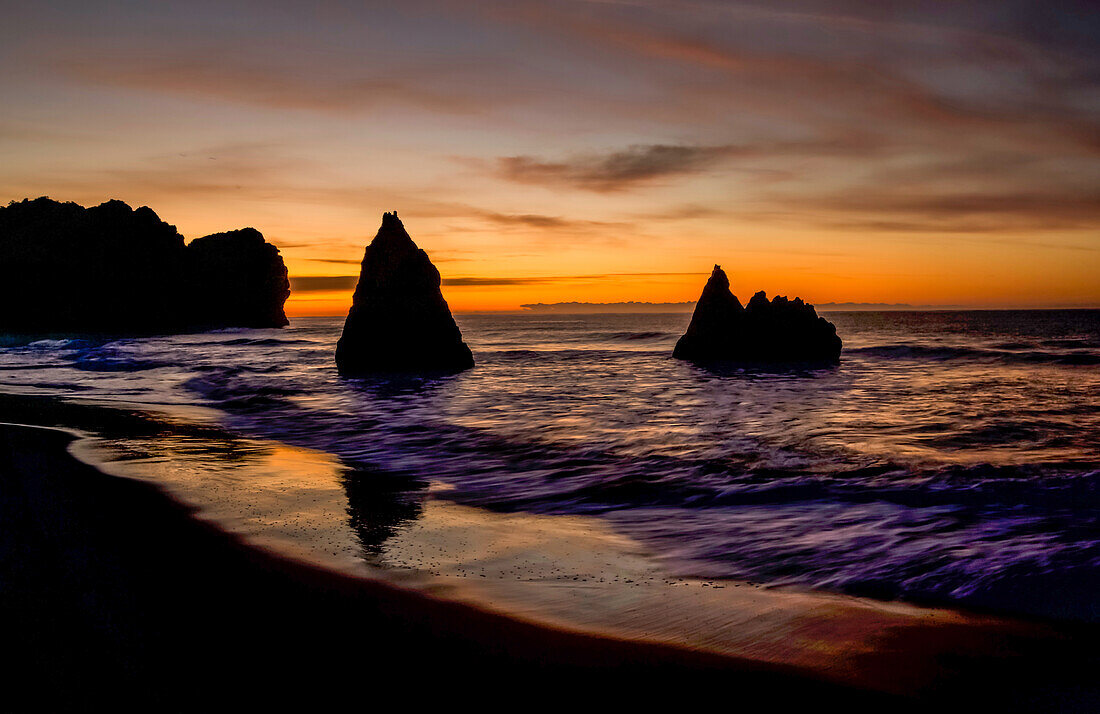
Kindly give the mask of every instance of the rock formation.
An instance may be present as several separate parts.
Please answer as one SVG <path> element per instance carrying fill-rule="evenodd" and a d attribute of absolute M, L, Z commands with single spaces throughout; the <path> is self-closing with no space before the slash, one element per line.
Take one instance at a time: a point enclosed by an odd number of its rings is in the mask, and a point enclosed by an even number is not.
<path fill-rule="evenodd" d="M 453 372 L 472 367 L 474 362 L 440 290 L 441 277 L 425 252 L 417 247 L 395 213 L 384 213 L 381 227 L 365 252 L 351 307 L 336 352 L 337 367 L 343 374 L 362 374 L 384 372 Z"/>
<path fill-rule="evenodd" d="M 134 210 L 116 199 L 91 208 L 40 198 L 0 206 L 0 331 L 22 333 L 71 332 L 94 333 L 164 333 L 204 327 L 275 327 L 287 324 L 281 307 L 288 293 L 285 268 L 276 248 L 264 242 L 262 236 L 252 229 L 200 239 L 187 247 L 175 227 L 164 222 L 147 206 Z"/>
<path fill-rule="evenodd" d="M 833 324 L 818 316 L 813 306 L 805 303 L 799 297 L 792 300 L 779 296 L 770 301 L 763 291 L 756 293 L 745 308 L 731 292 L 728 277 L 716 264 L 697 304 L 687 331 L 678 341 L 673 354 L 676 358 L 699 362 L 788 363 L 834 363 L 839 361 L 842 344 Z"/>
<path fill-rule="evenodd" d="M 186 247 L 194 291 L 194 318 L 200 324 L 218 324 L 245 327 L 280 327 L 289 324 L 282 306 L 290 293 L 288 273 L 277 248 L 265 241 L 263 235 L 253 227 L 197 238 Z"/>

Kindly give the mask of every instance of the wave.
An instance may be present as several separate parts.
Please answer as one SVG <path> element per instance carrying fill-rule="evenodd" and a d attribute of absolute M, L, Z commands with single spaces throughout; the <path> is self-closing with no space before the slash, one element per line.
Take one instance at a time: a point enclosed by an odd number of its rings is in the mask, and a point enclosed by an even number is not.
<path fill-rule="evenodd" d="M 171 363 L 163 361 L 149 360 L 130 358 L 92 357 L 78 358 L 72 366 L 79 370 L 93 372 L 137 372 L 176 366 Z"/>
<path fill-rule="evenodd" d="M 43 339 L 31 342 L 25 346 L 31 349 L 50 350 L 59 349 L 76 346 L 82 343 L 80 340 L 72 339 Z"/>
<path fill-rule="evenodd" d="M 862 355 L 887 359 L 898 359 L 940 361 L 971 361 L 1010 364 L 1058 364 L 1072 366 L 1085 366 L 1100 365 L 1100 354 L 1088 352 L 1058 352 L 1037 350 L 1021 351 L 1001 349 L 949 346 L 931 346 L 907 344 L 895 344 L 856 348 L 848 348 L 843 353 L 847 355 Z"/>
<path fill-rule="evenodd" d="M 183 386 L 223 408 L 246 412 L 258 409 L 268 409 L 285 404 L 286 398 L 302 393 L 300 389 L 284 382 L 259 384 L 247 378 L 246 373 L 255 371 L 232 367 L 207 369 L 201 376 L 193 377 L 184 382 Z"/>
<path fill-rule="evenodd" d="M 305 339 L 281 338 L 268 337 L 266 338 L 240 338 L 223 341 L 219 341 L 213 344 L 229 346 L 279 346 L 299 344 L 316 344 L 314 341 Z"/>
<path fill-rule="evenodd" d="M 1078 337 L 1076 338 L 1062 338 L 1042 340 L 1039 344 L 1045 347 L 1050 347 L 1074 349 L 1083 349 L 1100 347 L 1100 338 L 1092 337 Z"/>
<path fill-rule="evenodd" d="M 286 369 L 285 365 L 279 364 L 270 364 L 265 366 L 243 365 L 226 366 L 222 365 L 198 365 L 191 367 L 192 371 L 199 373 L 214 373 L 224 376 L 233 376 L 247 373 L 266 374 L 278 372 Z"/>
<path fill-rule="evenodd" d="M 658 331 L 643 331 L 639 332 L 614 332 L 603 335 L 597 335 L 595 339 L 605 339 L 609 341 L 624 341 L 628 342 L 641 341 L 649 341 L 676 337 L 673 333 Z"/>
<path fill-rule="evenodd" d="M 591 348 L 585 349 L 548 349 L 532 350 L 528 349 L 474 350 L 476 360 L 528 361 L 577 360 L 608 358 L 626 358 L 650 355 L 655 356 L 671 356 L 668 350 L 647 350 L 643 349 L 623 350 Z"/>
<path fill-rule="evenodd" d="M 572 477 L 575 488 L 561 487 L 552 492 L 538 489 L 505 497 L 500 493 L 460 492 L 456 495 L 487 506 L 556 511 L 606 512 L 626 509 L 664 507 L 687 511 L 748 507 L 774 507 L 827 503 L 851 505 L 885 503 L 907 508 L 942 508 L 961 516 L 964 511 L 1008 510 L 1049 512 L 1052 508 L 1093 512 L 1100 504 L 1100 464 L 1019 465 L 1008 466 L 986 463 L 919 469 L 895 463 L 822 473 L 811 469 L 734 468 L 701 476 L 708 464 L 657 460 L 617 463 L 611 458 L 608 463 L 592 463 L 572 468 L 544 463 L 541 467 L 553 470 L 559 482 Z"/>

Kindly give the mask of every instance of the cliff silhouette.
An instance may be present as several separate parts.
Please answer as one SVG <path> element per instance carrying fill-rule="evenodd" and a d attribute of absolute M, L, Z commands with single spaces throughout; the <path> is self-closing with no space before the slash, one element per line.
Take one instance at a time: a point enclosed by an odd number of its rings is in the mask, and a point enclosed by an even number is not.
<path fill-rule="evenodd" d="M 425 252 L 416 246 L 394 211 L 384 215 L 377 234 L 365 251 L 359 278 L 335 357 L 339 371 L 348 375 L 393 372 L 456 372 L 474 366 L 473 358 L 441 292 L 441 276 Z"/>
<path fill-rule="evenodd" d="M 250 227 L 195 239 L 187 247 L 188 266 L 195 290 L 192 307 L 194 320 L 202 324 L 221 324 L 244 327 L 280 327 L 289 324 L 282 307 L 290 294 L 288 273 L 277 248 L 266 241 L 258 230 Z"/>
<path fill-rule="evenodd" d="M 288 323 L 282 306 L 290 292 L 286 268 L 276 247 L 266 242 L 258 231 L 250 228 L 200 238 L 187 245 L 175 227 L 163 221 L 148 207 L 133 209 L 123 201 L 113 200 L 88 208 L 43 197 L 15 202 L 0 208 L 0 331 L 28 333 L 69 332 L 110 333 L 150 333 L 226 327 L 281 327 Z"/>
<path fill-rule="evenodd" d="M 697 362 L 791 363 L 835 363 L 839 361 L 842 343 L 833 324 L 817 315 L 815 308 L 796 297 L 793 301 L 779 295 L 770 301 L 762 290 L 752 297 L 747 306 L 743 306 L 731 290 L 728 277 L 716 264 L 697 304 L 687 331 L 678 341 L 672 355 L 676 358 Z"/>

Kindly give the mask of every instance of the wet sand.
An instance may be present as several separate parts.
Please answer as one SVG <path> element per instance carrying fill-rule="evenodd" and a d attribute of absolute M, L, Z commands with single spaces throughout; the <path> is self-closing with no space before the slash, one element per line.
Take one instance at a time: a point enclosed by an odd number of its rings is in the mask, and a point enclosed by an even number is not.
<path fill-rule="evenodd" d="M 3 698 L 14 708 L 92 707 L 103 704 L 181 708 L 264 705 L 394 696 L 417 703 L 454 687 L 483 691 L 490 701 L 524 687 L 565 688 L 579 696 L 584 680 L 608 686 L 636 681 L 656 683 L 668 694 L 673 682 L 702 692 L 719 687 L 785 692 L 795 699 L 826 696 L 869 702 L 869 695 L 811 679 L 794 671 L 671 648 L 583 636 L 540 627 L 371 581 L 344 576 L 242 545 L 240 540 L 192 518 L 189 510 L 146 484 L 109 477 L 73 459 L 64 449 L 72 438 L 60 432 L 7 426 L 0 428 L 0 469 L 3 479 L 2 607 L 6 649 L 12 656 L 4 670 Z"/>
<path fill-rule="evenodd" d="M 159 702 L 191 707 L 211 698 L 220 684 L 236 698 L 343 697 L 347 686 L 389 690 L 432 682 L 432 687 L 489 685 L 494 694 L 550 687 L 554 695 L 581 695 L 583 682 L 599 682 L 604 694 L 684 697 L 712 703 L 735 696 L 767 696 L 772 704 L 820 703 L 823 696 L 854 706 L 971 699 L 1011 709 L 1075 708 L 1095 696 L 1093 637 L 1066 628 L 808 593 L 774 591 L 741 584 L 668 580 L 634 545 L 581 519 L 496 515 L 429 498 L 416 519 L 390 536 L 377 556 L 389 582 L 380 581 L 338 530 L 302 535 L 314 523 L 332 522 L 330 482 L 322 478 L 325 456 L 281 446 L 235 444 L 237 468 L 259 469 L 246 478 L 226 479 L 221 512 L 212 500 L 197 511 L 169 498 L 157 487 L 101 474 L 64 453 L 72 438 L 60 432 L 9 426 L 0 429 L 3 523 L 8 524 L 2 573 L 4 619 L 25 657 L 7 675 L 26 695 L 64 703 L 87 697 L 153 697 Z M 131 455 L 114 463 L 131 470 L 177 467 L 177 489 L 189 476 L 182 453 Z M 240 483 L 282 495 L 242 514 Z M 293 513 L 272 511 L 274 503 L 295 503 Z M 57 422 L 39 402 L 38 422 Z"/>

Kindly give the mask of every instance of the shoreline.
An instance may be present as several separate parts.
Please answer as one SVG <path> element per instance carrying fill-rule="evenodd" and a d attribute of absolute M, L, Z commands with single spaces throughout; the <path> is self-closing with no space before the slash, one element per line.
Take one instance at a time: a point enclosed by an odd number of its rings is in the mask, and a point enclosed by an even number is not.
<path fill-rule="evenodd" d="M 603 638 L 541 627 L 376 581 L 354 578 L 246 545 L 238 538 L 193 517 L 194 511 L 149 484 L 112 477 L 76 460 L 65 451 L 73 436 L 51 428 L 0 425 L 0 455 L 6 495 L 0 501 L 9 530 L 3 560 L 3 607 L 10 649 L 21 653 L 19 664 L 4 671 L 6 697 L 34 710 L 114 698 L 187 707 L 221 694 L 221 687 L 250 700 L 249 679 L 292 669 L 296 681 L 276 697 L 325 695 L 312 687 L 358 671 L 385 679 L 387 686 L 422 678 L 455 683 L 490 671 L 517 684 L 554 676 L 621 678 L 657 676 L 769 689 L 797 684 L 797 697 L 842 696 L 870 702 L 878 696 L 818 680 L 798 671 L 665 646 Z M 201 682 L 197 689 L 180 691 L 179 681 Z"/>
<path fill-rule="evenodd" d="M 453 578 L 442 587 L 405 587 L 303 562 L 219 528 L 164 488 L 107 474 L 68 456 L 73 437 L 39 429 L 33 438 L 15 438 L 11 432 L 21 427 L 3 425 L 0 430 L 7 458 L 46 462 L 66 475 L 52 480 L 68 489 L 76 486 L 73 475 L 83 471 L 79 490 L 87 497 L 97 490 L 128 491 L 128 499 L 150 508 L 173 512 L 174 523 L 164 535 L 178 547 L 197 538 L 218 541 L 209 547 L 225 557 L 260 563 L 266 577 L 277 571 L 284 580 L 279 587 L 312 590 L 321 581 L 326 591 L 337 580 L 341 591 L 352 591 L 355 597 L 391 602 L 403 621 L 410 615 L 423 626 L 420 637 L 427 646 L 457 638 L 469 650 L 462 655 L 476 662 L 500 653 L 500 641 L 489 642 L 468 628 L 454 633 L 455 620 L 476 620 L 509 638 L 507 661 L 514 677 L 544 676 L 546 668 L 579 674 L 618 678 L 651 666 L 680 678 L 725 680 L 732 676 L 755 681 L 739 685 L 761 688 L 770 677 L 798 681 L 798 691 L 823 689 L 857 700 L 880 697 L 871 691 L 886 691 L 922 699 L 971 695 L 993 696 L 983 679 L 1021 668 L 1017 687 L 1046 698 L 1065 688 L 1065 677 L 1089 685 L 1088 677 L 1062 661 L 1078 644 L 1085 653 L 1089 642 L 1062 642 L 1055 631 L 991 618 L 979 628 L 965 621 L 944 623 L 933 618 L 908 628 L 868 621 L 867 626 L 881 629 L 876 650 L 854 654 L 845 665 L 860 671 L 830 672 L 799 663 L 768 661 L 766 657 L 738 657 L 693 641 L 647 637 L 621 638 L 622 632 L 579 632 L 568 620 L 557 622 L 516 606 L 508 616 L 486 610 L 486 592 L 467 594 L 468 585 Z M 40 504 L 52 509 L 51 497 L 39 490 Z M 64 440 L 63 455 L 45 453 Z M 822 633 L 844 643 L 843 632 L 827 633 Z M 886 609 L 909 606 L 881 603 L 875 607 Z M 28 483 L 35 475 L 25 472 L 19 478 Z M 487 600 L 501 595 L 489 588 Z M 1023 700 L 1034 710 L 1036 698 Z M 945 657 L 954 664 L 945 667 L 939 660 Z M 1006 707 L 1019 697 L 1006 698 Z M 77 509 L 93 505 L 68 504 Z M 764 597 L 774 602 L 774 591 Z M 96 508 L 106 508 L 100 498 Z M 62 466 L 65 457 L 73 462 Z"/>

